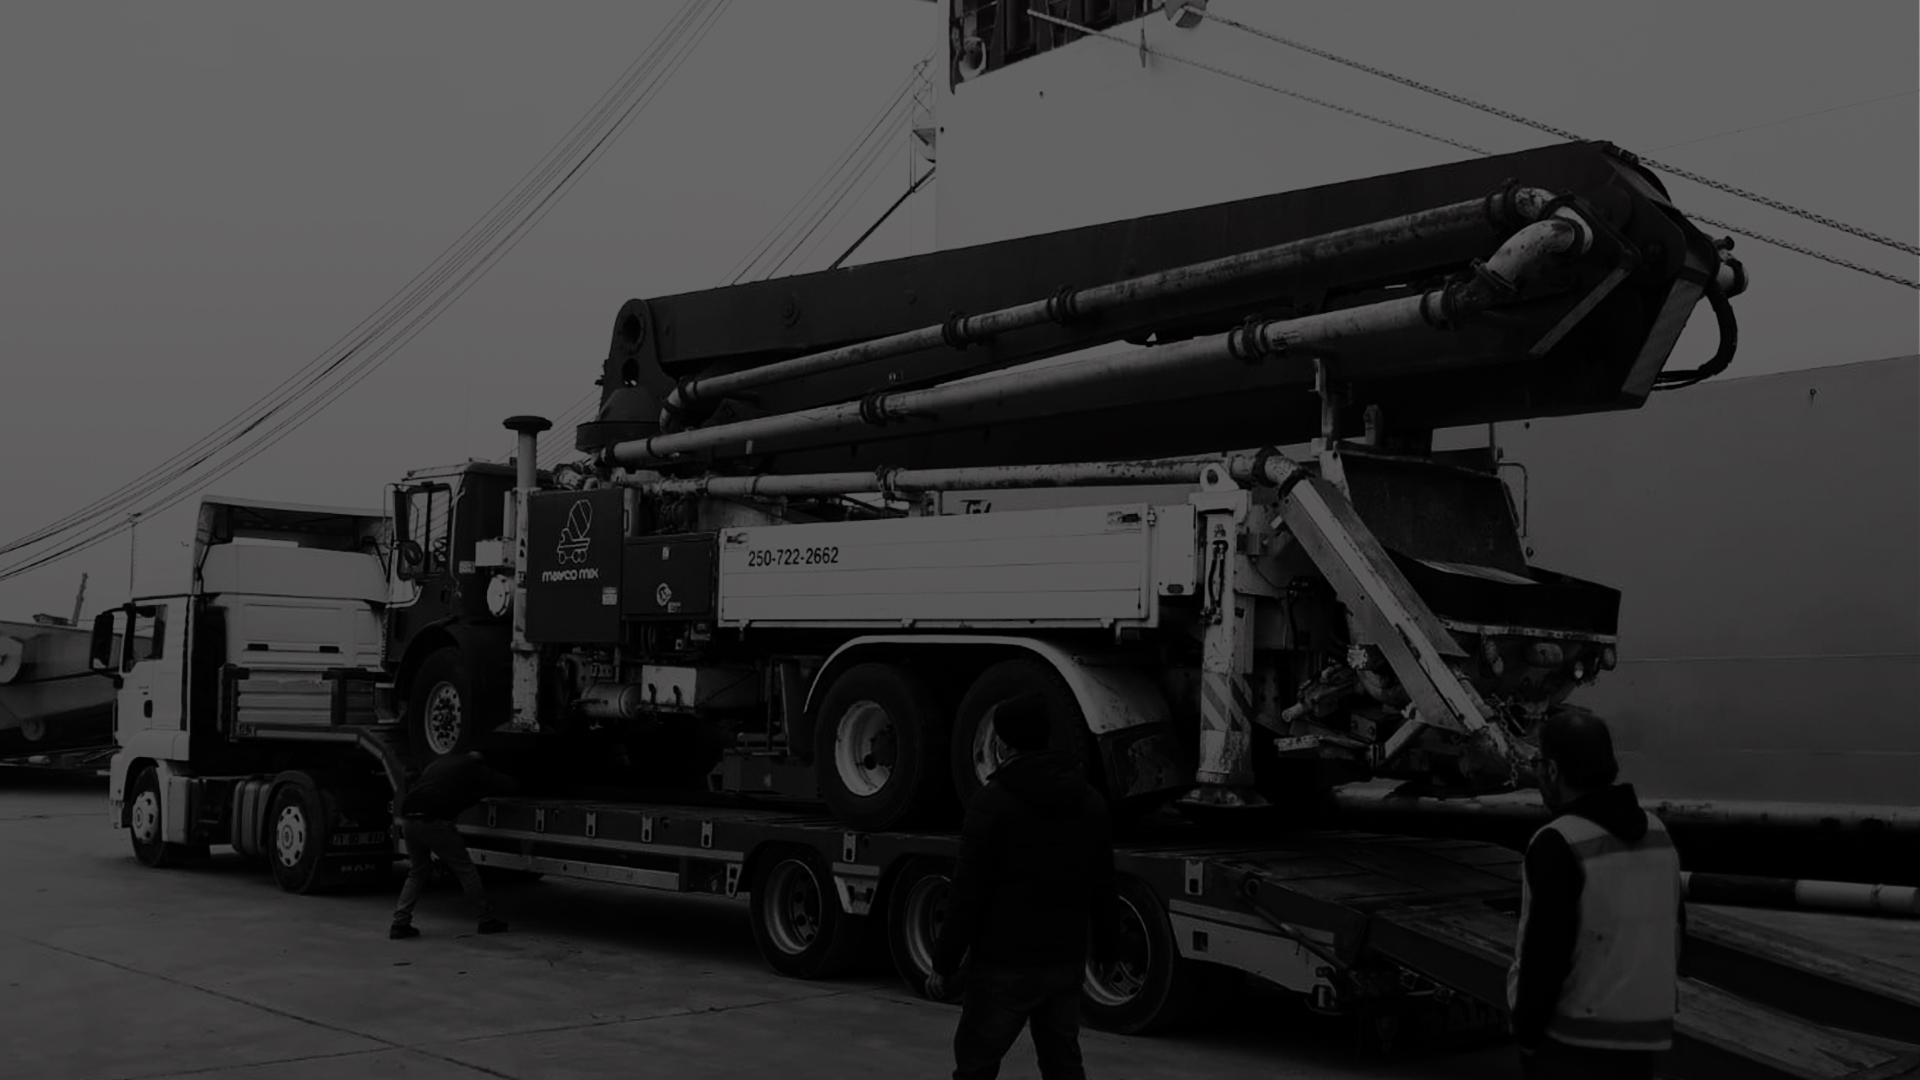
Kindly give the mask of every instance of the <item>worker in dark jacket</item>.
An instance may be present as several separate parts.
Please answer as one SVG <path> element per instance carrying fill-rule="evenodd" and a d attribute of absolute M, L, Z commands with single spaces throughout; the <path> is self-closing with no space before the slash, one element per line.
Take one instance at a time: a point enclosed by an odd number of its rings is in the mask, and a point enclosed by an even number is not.
<path fill-rule="evenodd" d="M 955 1080 L 991 1080 L 1023 1027 L 1030 1027 L 1042 1076 L 1048 1080 L 1082 1080 L 1085 1076 L 1078 1042 L 1080 993 L 1090 936 L 1095 960 L 1110 961 L 1119 943 L 1118 910 L 1108 808 L 1068 753 L 1049 750 L 1050 719 L 1044 697 L 1026 694 L 995 707 L 992 728 L 1014 755 L 995 772 L 968 810 L 945 918 L 933 952 L 928 996 L 945 999 L 947 982 L 966 964 L 967 976 L 962 1013 L 954 1036 Z"/>
<path fill-rule="evenodd" d="M 518 781 L 487 766 L 479 750 L 442 757 L 430 763 L 399 799 L 397 807 L 410 866 L 393 916 L 390 939 L 412 938 L 420 932 L 411 924 L 414 906 L 430 878 L 431 857 L 438 856 L 458 880 L 466 898 L 476 909 L 479 933 L 499 933 L 508 929 L 508 924 L 493 914 L 478 872 L 454 823 L 458 816 L 486 796 L 511 794 L 518 790 Z"/>
<path fill-rule="evenodd" d="M 1527 1078 L 1653 1077 L 1656 1056 L 1671 1046 L 1684 915 L 1677 854 L 1661 821 L 1641 808 L 1632 785 L 1616 783 L 1618 769 L 1607 725 L 1591 714 L 1569 709 L 1544 723 L 1540 734 L 1542 799 L 1556 816 L 1532 838 L 1525 855 L 1519 935 L 1507 982 L 1513 1034 L 1520 1047 L 1523 1073 Z"/>

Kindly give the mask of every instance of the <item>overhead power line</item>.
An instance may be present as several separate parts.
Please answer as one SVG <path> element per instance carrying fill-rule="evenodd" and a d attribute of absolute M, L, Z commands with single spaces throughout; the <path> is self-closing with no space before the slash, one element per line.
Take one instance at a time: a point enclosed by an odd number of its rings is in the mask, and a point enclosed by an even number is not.
<path fill-rule="evenodd" d="M 885 102 L 861 132 L 774 225 L 716 282 L 716 288 L 739 283 L 776 250 L 780 252 L 769 277 L 800 251 L 801 246 L 837 208 L 841 207 L 851 186 L 866 178 L 862 193 L 878 178 L 874 155 L 913 113 L 900 114 L 902 105 L 918 105 L 917 93 L 935 53 L 931 49 L 913 68 L 905 81 L 890 90 Z M 541 435 L 537 447 L 541 460 L 546 460 L 551 441 L 569 437 L 568 431 L 596 412 L 602 395 L 597 389 L 583 396 L 555 420 L 553 428 Z M 510 450 L 491 460 L 503 462 L 511 458 Z M 876 142 L 874 137 L 884 129 L 886 133 Z M 849 166 L 856 166 L 851 174 L 844 175 Z M 871 229 L 854 246 L 867 239 Z M 927 176 L 913 186 L 922 186 Z"/>
<path fill-rule="evenodd" d="M 798 241 L 781 242 L 798 230 L 803 234 L 817 224 L 823 215 L 817 207 L 810 213 L 807 208 L 814 205 L 825 190 L 841 190 L 837 183 L 846 169 L 861 157 L 864 150 L 905 105 L 911 107 L 913 90 L 921 74 L 921 67 L 917 66 L 889 96 L 886 103 L 874 116 L 863 131 L 815 181 L 759 243 L 744 264 L 731 271 L 721 284 L 738 283 L 751 275 L 777 246 L 786 255 Z M 934 53 L 930 50 L 922 60 L 922 66 L 931 60 Z M 796 221 L 796 215 L 805 215 L 807 223 Z"/>
<path fill-rule="evenodd" d="M 1569 141 L 1588 141 L 1566 130 L 1352 59 L 1202 9 L 1199 13 L 1205 18 L 1244 32 L 1498 117 L 1527 126 Z M 1646 166 L 1908 254 L 1920 255 L 1920 245 L 1890 237 L 1717 180 L 1678 166 L 1641 156 L 1638 160 Z"/>
<path fill-rule="evenodd" d="M 360 324 L 377 319 L 379 323 L 295 391 L 296 398 L 373 345 L 377 339 L 417 307 L 427 291 L 444 284 L 466 257 L 506 229 L 506 234 L 394 337 L 359 358 L 334 384 L 222 462 L 212 466 L 208 474 L 141 510 L 146 517 L 191 496 L 292 432 L 370 374 L 469 289 L 534 226 L 599 159 L 602 151 L 626 128 L 704 36 L 732 0 L 719 0 L 699 15 L 693 14 L 703 0 L 690 0 L 654 43 L 589 114 L 585 127 L 578 123 L 561 143 L 566 150 L 535 169 L 535 182 L 506 197 L 507 208 L 476 236 L 473 228 L 454 246 L 461 248 L 458 258 L 431 270 L 430 278 L 396 306 L 393 300 Z M 209 449 L 205 438 L 174 459 L 198 454 L 156 477 L 153 472 L 121 490 L 130 494 L 96 501 L 89 509 L 68 517 L 65 527 L 42 529 L 35 539 L 44 540 L 73 529 L 82 518 L 103 516 L 181 478 L 249 435 L 292 402 L 288 397 L 257 417 L 235 419 L 242 427 Z M 0 569 L 0 581 L 80 552 L 124 530 L 127 522 L 117 518 L 54 551 Z M 508 229 L 505 216 L 525 210 L 529 200 L 564 167 L 566 172 Z M 697 19 L 700 23 L 691 43 L 669 62 L 664 74 L 656 77 L 660 58 L 678 49 Z M 567 161 L 617 110 L 620 116 L 567 168 Z M 11 551 L 35 541 L 29 539 L 0 550 Z"/>
<path fill-rule="evenodd" d="M 1802 113 L 1693 138 L 1683 140 L 1651 148 L 1657 151 L 1702 143 L 1797 121 L 1847 110 L 1920 93 L 1920 87 L 1903 91 L 1850 102 L 1810 112 Z"/>
<path fill-rule="evenodd" d="M 1145 47 L 1121 37 L 1036 11 L 1029 11 L 1033 17 L 1154 55 L 1166 60 L 1192 67 L 1327 108 L 1484 156 L 1490 156 L 1492 152 L 1470 144 L 1303 94 L 1232 71 L 1153 47 Z M 1692 214 L 1693 220 L 1841 267 L 1920 290 L 1920 281 L 1857 263 L 1743 227 Z"/>
<path fill-rule="evenodd" d="M 513 212 L 518 203 L 591 128 L 595 120 L 618 103 L 611 99 L 636 77 L 636 69 L 649 64 L 670 35 L 676 33 L 684 17 L 684 10 L 601 98 L 519 182 L 437 258 L 366 318 L 268 393 L 208 435 L 115 490 L 45 527 L 0 547 L 0 555 L 46 540 L 84 521 L 113 513 L 204 463 L 212 454 L 246 436 L 300 393 L 337 368 L 372 337 L 391 327 L 393 320 L 417 305 L 419 298 L 443 281 L 446 269 L 458 265 L 475 246 L 485 242 L 498 227 L 499 216 Z M 358 334 L 362 340 L 340 356 L 336 350 Z"/>
<path fill-rule="evenodd" d="M 837 269 L 916 192 L 935 175 L 936 169 L 930 168 L 927 172 L 912 182 L 899 198 L 827 268 Z"/>

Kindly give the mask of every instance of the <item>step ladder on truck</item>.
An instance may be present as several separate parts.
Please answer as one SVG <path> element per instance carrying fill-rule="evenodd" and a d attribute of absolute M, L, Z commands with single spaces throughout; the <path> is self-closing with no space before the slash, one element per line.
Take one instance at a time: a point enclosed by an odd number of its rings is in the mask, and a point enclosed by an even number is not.
<path fill-rule="evenodd" d="M 478 860 L 500 869 L 750 897 L 761 952 L 776 971 L 807 978 L 843 971 L 870 932 L 885 932 L 904 980 L 919 991 L 960 805 L 998 764 L 993 705 L 1029 688 L 1051 696 L 1062 737 L 1133 830 L 1122 855 L 1132 956 L 1087 978 L 1089 1016 L 1113 1030 L 1143 1031 L 1176 1019 L 1198 965 L 1254 973 L 1331 1007 L 1428 1005 L 1498 1014 L 1490 977 L 1515 889 L 1514 856 L 1495 847 L 1303 832 L 1291 809 L 1344 778 L 1399 775 L 1451 793 L 1527 783 L 1531 726 L 1610 665 L 1617 593 L 1525 564 L 1495 460 L 1432 450 L 1434 428 L 1637 405 L 1656 384 L 1692 308 L 1708 299 L 1725 335 L 1708 375 L 1728 361 L 1740 267 L 1672 207 L 1651 175 L 1605 144 L 1575 144 L 819 274 L 627 304 L 617 319 L 597 416 L 576 434 L 591 463 L 542 471 L 533 457 L 538 418 L 515 418 L 517 461 L 407 477 L 379 512 L 209 499 L 201 503 L 190 590 L 102 616 L 94 664 L 118 679 L 111 815 L 149 866 L 228 844 L 298 893 L 390 872 L 392 794 L 423 759 L 488 742 L 510 760 L 545 761 L 539 796 L 488 801 L 461 821 Z M 951 512 L 949 494 L 1143 484 L 1180 487 L 1183 497 L 988 513 Z M 1214 828 L 1269 814 L 1260 842 L 1223 845 Z M 112 655 L 114 630 L 153 633 L 152 656 Z M 1153 824 L 1168 803 L 1188 820 Z"/>

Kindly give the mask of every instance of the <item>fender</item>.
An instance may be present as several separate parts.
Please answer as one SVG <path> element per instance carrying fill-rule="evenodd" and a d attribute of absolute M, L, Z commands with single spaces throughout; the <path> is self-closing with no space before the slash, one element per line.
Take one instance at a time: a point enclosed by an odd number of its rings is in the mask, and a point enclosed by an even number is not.
<path fill-rule="evenodd" d="M 181 731 L 149 731 L 129 734 L 109 762 L 109 813 L 114 829 L 126 827 L 126 790 L 134 764 L 143 761 L 151 762 L 158 770 L 164 794 L 167 779 L 182 772 L 174 767 L 176 762 L 184 762 L 188 755 L 189 734 Z"/>
<path fill-rule="evenodd" d="M 1060 675 L 1074 695 L 1092 732 L 1097 736 L 1172 722 L 1171 711 L 1157 683 L 1134 668 L 1104 662 L 1101 653 L 1072 650 L 1047 639 L 1014 636 L 953 634 L 922 634 L 914 635 L 870 635 L 848 640 L 831 653 L 809 687 L 804 713 L 811 717 L 831 680 L 857 659 L 856 652 L 875 646 L 991 646 L 1019 648 L 1047 662 Z"/>

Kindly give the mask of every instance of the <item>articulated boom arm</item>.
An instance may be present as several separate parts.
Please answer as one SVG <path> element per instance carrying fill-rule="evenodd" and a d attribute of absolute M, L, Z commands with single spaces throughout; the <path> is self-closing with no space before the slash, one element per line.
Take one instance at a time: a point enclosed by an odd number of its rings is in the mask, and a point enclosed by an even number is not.
<path fill-rule="evenodd" d="M 1189 481 L 1201 591 L 1175 603 L 1197 680 L 1196 803 L 1257 804 L 1253 724 L 1271 730 L 1279 759 L 1495 789 L 1529 782 L 1531 727 L 1612 662 L 1618 592 L 1526 565 L 1495 465 L 1431 451 L 1436 428 L 1637 407 L 1657 384 L 1699 379 L 1726 367 L 1734 339 L 1729 298 L 1746 285 L 1740 265 L 1677 212 L 1650 175 L 1605 143 L 1573 144 L 856 268 L 625 305 L 602 379 L 601 415 L 578 430 L 577 445 L 596 452 L 599 477 L 656 496 L 808 497 L 1001 487 Z M 1706 298 L 1722 329 L 1722 349 L 1696 372 L 1663 372 L 1688 317 Z M 1294 588 L 1333 598 L 1322 630 L 1293 629 Z M 1317 461 L 1295 462 L 1275 448 L 1312 441 Z"/>
<path fill-rule="evenodd" d="M 1398 432 L 1638 406 L 1649 394 L 1692 310 L 1703 297 L 1737 292 L 1743 279 L 1719 248 L 1674 210 L 1652 177 L 1605 143 L 1572 144 L 848 269 L 626 304 L 603 373 L 600 418 L 579 428 L 577 442 L 609 463 L 660 470 L 807 473 L 854 467 L 932 468 L 1184 455 L 1231 445 L 1304 443 L 1332 423 L 1352 431 L 1375 405 Z M 1152 346 L 1035 369 L 1033 361 L 1120 343 Z"/>

